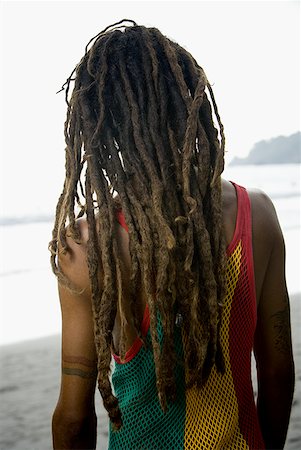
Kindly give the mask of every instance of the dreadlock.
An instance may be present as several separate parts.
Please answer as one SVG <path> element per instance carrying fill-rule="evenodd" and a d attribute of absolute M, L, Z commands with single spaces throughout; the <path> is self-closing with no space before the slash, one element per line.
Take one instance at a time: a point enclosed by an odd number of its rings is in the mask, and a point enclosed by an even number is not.
<path fill-rule="evenodd" d="M 66 87 L 67 117 L 65 124 L 66 158 L 66 176 L 63 191 L 58 201 L 52 240 L 50 244 L 52 267 L 60 282 L 74 289 L 57 264 L 58 248 L 67 251 L 66 224 L 73 239 L 79 243 L 80 237 L 76 219 L 85 214 L 88 225 L 87 261 L 91 283 L 95 341 L 98 358 L 98 386 L 110 418 L 117 428 L 121 426 L 121 414 L 109 380 L 113 326 L 117 309 L 123 294 L 120 259 L 115 235 L 117 206 L 122 208 L 129 229 L 131 262 L 130 295 L 131 310 L 139 336 L 140 330 L 135 294 L 139 285 L 146 291 L 150 313 L 150 328 L 156 373 L 158 395 L 162 409 L 166 410 L 168 401 L 175 398 L 174 370 L 177 358 L 174 347 L 174 330 L 176 316 L 183 319 L 182 327 L 185 338 L 184 364 L 188 375 L 188 385 L 201 387 L 206 381 L 214 363 L 219 371 L 223 371 L 223 361 L 219 337 L 219 330 L 222 304 L 225 292 L 225 246 L 222 229 L 221 204 L 221 177 L 224 161 L 224 134 L 211 87 L 203 70 L 187 51 L 160 33 L 157 29 L 139 26 L 133 21 L 124 20 L 108 27 L 88 42 L 84 56 L 61 89 Z M 120 354 L 125 355 L 124 321 L 121 319 Z M 163 344 L 159 343 L 157 331 L 158 317 L 160 317 L 164 333 Z M 219 132 L 213 123 L 213 110 L 218 123 Z M 69 91 L 72 81 L 74 85 L 71 97 Z M 97 275 L 102 272 L 102 284 Z"/>

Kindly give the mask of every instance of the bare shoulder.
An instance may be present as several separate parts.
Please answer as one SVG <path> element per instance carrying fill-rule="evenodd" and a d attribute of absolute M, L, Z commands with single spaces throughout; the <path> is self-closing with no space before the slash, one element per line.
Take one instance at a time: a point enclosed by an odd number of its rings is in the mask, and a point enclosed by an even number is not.
<path fill-rule="evenodd" d="M 254 240 L 258 239 L 261 241 L 265 240 L 266 244 L 272 247 L 278 239 L 282 237 L 282 234 L 277 215 L 273 202 L 267 194 L 261 190 L 252 188 L 248 190 L 249 197 L 251 202 L 252 216 L 253 236 Z"/>
<path fill-rule="evenodd" d="M 282 278 L 282 284 L 280 289 L 284 289 L 285 282 L 284 277 L 284 269 L 285 247 L 282 233 L 275 208 L 272 201 L 267 194 L 260 190 L 256 189 L 248 189 L 248 193 L 251 201 L 253 254 L 255 278 L 257 303 L 264 301 L 266 303 L 272 302 L 274 297 L 271 295 L 264 295 L 267 291 L 267 284 L 271 290 L 276 285 L 274 277 L 278 277 L 278 281 Z"/>
<path fill-rule="evenodd" d="M 60 268 L 64 274 L 77 289 L 84 290 L 89 286 L 89 275 L 87 261 L 88 224 L 85 218 L 81 218 L 75 221 L 80 233 L 80 239 L 76 241 L 71 235 L 70 231 L 67 226 L 66 233 L 67 251 L 64 252 L 59 250 L 58 263 Z"/>
<path fill-rule="evenodd" d="M 271 199 L 265 192 L 259 189 L 255 188 L 248 188 L 248 193 L 252 204 L 252 208 L 256 210 L 260 210 L 260 213 L 269 216 L 274 213 L 275 213 L 275 209 Z"/>

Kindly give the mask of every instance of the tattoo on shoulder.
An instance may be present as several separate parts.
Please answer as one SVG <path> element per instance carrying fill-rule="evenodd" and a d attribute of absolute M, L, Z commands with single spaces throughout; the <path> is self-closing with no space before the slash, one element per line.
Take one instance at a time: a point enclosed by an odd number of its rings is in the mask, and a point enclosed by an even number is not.
<path fill-rule="evenodd" d="M 290 351 L 291 343 L 290 331 L 289 308 L 285 307 L 283 310 L 279 311 L 271 316 L 273 323 L 273 327 L 275 331 L 275 348 L 281 353 L 286 354 Z"/>
<path fill-rule="evenodd" d="M 62 373 L 65 375 L 69 375 L 78 376 L 85 379 L 91 379 L 96 378 L 97 374 L 97 370 L 94 370 L 89 372 L 76 368 L 71 368 L 63 367 L 62 369 Z"/>

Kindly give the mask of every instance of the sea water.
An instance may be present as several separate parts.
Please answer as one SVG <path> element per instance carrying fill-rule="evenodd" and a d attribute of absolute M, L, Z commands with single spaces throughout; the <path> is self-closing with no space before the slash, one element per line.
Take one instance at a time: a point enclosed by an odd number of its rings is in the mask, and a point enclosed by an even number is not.
<path fill-rule="evenodd" d="M 2 243 L 0 275 L 0 345 L 59 333 L 61 329 L 61 319 L 56 280 L 50 269 L 49 254 L 47 247 L 51 238 L 52 222 L 41 223 L 37 222 L 0 226 L 0 235 Z M 287 255 L 286 272 L 289 293 L 297 293 L 301 291 L 300 276 L 301 271 L 300 256 L 300 165 L 265 165 L 263 166 L 239 166 L 227 167 L 224 174 L 225 178 L 247 187 L 255 187 L 261 189 L 271 197 L 275 206 L 285 239 Z"/>

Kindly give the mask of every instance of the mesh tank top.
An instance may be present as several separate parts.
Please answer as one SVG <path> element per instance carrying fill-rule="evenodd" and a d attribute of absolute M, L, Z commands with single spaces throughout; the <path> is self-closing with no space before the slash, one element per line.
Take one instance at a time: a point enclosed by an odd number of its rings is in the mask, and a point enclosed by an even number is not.
<path fill-rule="evenodd" d="M 265 448 L 259 425 L 253 392 L 251 377 L 251 354 L 256 323 L 256 304 L 252 250 L 251 210 L 249 197 L 245 189 L 233 183 L 236 190 L 237 202 L 237 215 L 234 236 L 227 249 L 227 294 L 223 310 L 221 332 L 221 341 L 226 369 L 223 376 L 213 367 L 206 385 L 201 389 L 193 388 L 185 391 L 185 370 L 180 365 L 176 367 L 175 374 L 177 386 L 177 400 L 173 403 L 169 404 L 167 414 L 162 413 L 157 394 L 154 361 L 150 345 L 144 347 L 138 336 L 122 362 L 118 356 L 114 354 L 115 366 L 112 376 L 112 381 L 115 394 L 119 400 L 124 426 L 118 431 L 114 431 L 110 425 L 109 450 L 129 449 L 133 450 L 174 449 L 261 449 Z M 181 329 L 175 328 L 175 347 L 180 359 L 185 349 L 185 341 L 181 335 Z M 149 311 L 147 305 L 140 330 L 146 338 L 147 343 L 151 343 L 149 328 Z M 120 210 L 117 217 L 120 224 L 127 230 L 123 214 Z M 161 340 L 164 333 L 158 320 L 158 334 Z"/>

